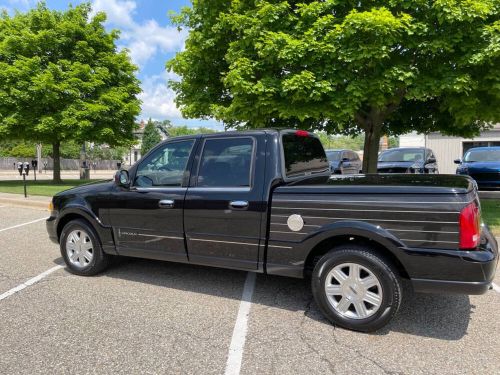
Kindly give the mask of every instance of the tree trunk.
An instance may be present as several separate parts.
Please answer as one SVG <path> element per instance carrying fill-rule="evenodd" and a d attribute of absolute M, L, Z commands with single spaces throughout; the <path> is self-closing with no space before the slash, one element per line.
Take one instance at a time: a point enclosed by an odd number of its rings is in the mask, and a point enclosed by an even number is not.
<path fill-rule="evenodd" d="M 380 142 L 381 134 L 382 122 L 370 121 L 365 128 L 364 152 L 363 157 L 363 173 L 377 173 L 377 166 L 379 146 Z"/>
<path fill-rule="evenodd" d="M 52 144 L 53 150 L 53 160 L 54 164 L 53 173 L 53 182 L 56 183 L 60 183 L 62 182 L 61 178 L 60 159 L 60 142 L 58 141 Z"/>

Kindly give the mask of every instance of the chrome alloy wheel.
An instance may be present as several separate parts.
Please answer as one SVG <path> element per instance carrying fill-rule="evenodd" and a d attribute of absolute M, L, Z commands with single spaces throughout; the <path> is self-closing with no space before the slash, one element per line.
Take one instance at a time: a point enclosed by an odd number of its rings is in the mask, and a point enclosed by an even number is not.
<path fill-rule="evenodd" d="M 333 268 L 328 274 L 326 278 L 324 287 L 328 301 L 335 311 L 345 318 L 356 319 L 364 319 L 370 317 L 378 311 L 382 303 L 383 294 L 380 282 L 376 276 L 367 268 L 359 264 L 353 263 L 343 263 Z"/>
<path fill-rule="evenodd" d="M 94 250 L 91 238 L 89 236 L 84 230 L 79 229 L 71 231 L 67 237 L 66 244 L 66 253 L 69 260 L 71 264 L 79 268 L 84 268 L 90 264 L 94 256 Z"/>

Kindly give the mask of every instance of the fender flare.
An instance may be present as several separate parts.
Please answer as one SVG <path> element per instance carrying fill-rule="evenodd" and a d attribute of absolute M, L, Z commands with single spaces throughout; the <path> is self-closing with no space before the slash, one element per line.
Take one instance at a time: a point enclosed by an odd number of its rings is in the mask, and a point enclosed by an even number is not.
<path fill-rule="evenodd" d="M 297 247 L 305 255 L 303 260 L 305 262 L 315 247 L 323 241 L 333 237 L 344 236 L 362 237 L 375 242 L 385 248 L 395 257 L 400 260 L 401 249 L 407 247 L 396 237 L 383 228 L 363 221 L 339 221 L 334 223 L 326 224 L 305 238 Z"/>

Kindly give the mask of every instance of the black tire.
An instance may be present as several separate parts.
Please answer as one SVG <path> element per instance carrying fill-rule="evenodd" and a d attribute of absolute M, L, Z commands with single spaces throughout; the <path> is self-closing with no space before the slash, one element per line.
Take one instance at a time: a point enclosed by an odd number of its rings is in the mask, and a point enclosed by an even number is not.
<path fill-rule="evenodd" d="M 375 331 L 385 326 L 396 314 L 400 306 L 402 297 L 402 283 L 394 266 L 387 260 L 368 247 L 356 245 L 344 245 L 333 249 L 318 260 L 314 268 L 311 281 L 312 291 L 315 301 L 326 318 L 334 324 L 348 329 L 365 332 Z M 356 284 L 352 287 L 348 285 L 351 281 L 337 284 L 336 275 L 329 272 L 345 271 L 341 266 L 347 264 L 351 264 L 360 266 L 358 273 L 376 277 L 378 284 L 366 290 L 364 284 L 369 285 L 365 278 L 358 278 L 363 282 Z M 372 305 L 364 299 L 369 294 L 378 295 L 379 307 Z M 326 295 L 326 285 L 331 285 L 340 295 Z M 358 315 L 358 307 L 362 313 Z M 351 268 L 346 267 L 350 274 Z M 350 307 L 345 311 L 346 305 Z M 326 278 L 332 278 L 328 282 Z M 345 302 L 340 302 L 345 298 Z"/>
<path fill-rule="evenodd" d="M 79 219 L 68 222 L 63 228 L 60 239 L 60 246 L 61 254 L 70 272 L 78 275 L 87 276 L 93 276 L 103 271 L 108 265 L 110 260 L 110 256 L 104 253 L 102 249 L 101 243 L 97 234 L 90 224 L 86 221 L 82 219 Z M 90 239 L 92 249 L 89 251 L 92 255 L 90 260 L 83 255 L 83 265 L 76 265 L 74 261 L 72 262 L 69 257 L 67 248 L 68 238 L 72 233 L 80 233 L 79 239 L 84 237 Z M 72 249 L 68 252 L 72 253 Z"/>

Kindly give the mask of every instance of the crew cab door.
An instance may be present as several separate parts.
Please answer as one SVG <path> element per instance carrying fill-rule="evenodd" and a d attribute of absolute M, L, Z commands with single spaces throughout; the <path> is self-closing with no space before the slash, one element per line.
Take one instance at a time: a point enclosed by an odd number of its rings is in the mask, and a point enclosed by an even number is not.
<path fill-rule="evenodd" d="M 263 203 L 265 136 L 258 137 L 248 136 L 226 136 L 222 137 L 210 136 L 203 139 L 193 166 L 193 176 L 186 195 L 184 217 L 184 221 L 189 260 L 194 263 L 253 270 L 257 269 L 259 251 L 265 243 L 261 238 L 261 222 L 265 207 Z"/>
<path fill-rule="evenodd" d="M 135 167 L 131 171 L 131 185 L 129 189 L 121 188 L 111 194 L 109 205 L 110 220 L 112 225 L 118 252 L 122 255 L 136 256 L 148 258 L 178 261 L 187 261 L 184 237 L 183 218 L 184 200 L 189 179 L 188 173 L 191 153 L 195 143 L 195 139 L 188 139 L 168 142 L 158 146 Z"/>

